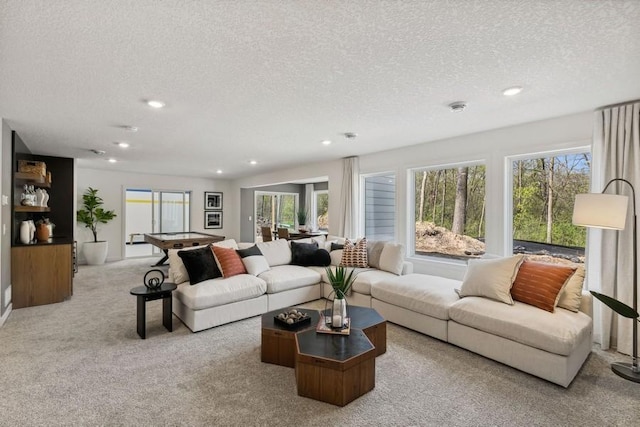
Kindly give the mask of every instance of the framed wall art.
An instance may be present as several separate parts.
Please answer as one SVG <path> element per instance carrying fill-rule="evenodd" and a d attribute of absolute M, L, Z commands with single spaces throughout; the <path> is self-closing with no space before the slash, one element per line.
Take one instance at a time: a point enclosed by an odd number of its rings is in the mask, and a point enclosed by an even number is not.
<path fill-rule="evenodd" d="M 223 215 L 223 211 L 205 211 L 205 220 L 204 229 L 221 229 L 222 227 Z"/>
<path fill-rule="evenodd" d="M 223 210 L 223 192 L 205 192 L 205 210 Z"/>

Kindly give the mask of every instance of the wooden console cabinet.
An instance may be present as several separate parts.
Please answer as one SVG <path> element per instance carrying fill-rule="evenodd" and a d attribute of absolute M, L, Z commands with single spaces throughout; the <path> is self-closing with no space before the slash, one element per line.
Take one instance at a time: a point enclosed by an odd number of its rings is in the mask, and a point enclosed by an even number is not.
<path fill-rule="evenodd" d="M 12 248 L 11 264 L 12 272 L 12 300 L 13 308 L 20 308 L 61 302 L 72 295 L 72 253 L 73 249 L 71 244 L 41 244 L 43 245 L 17 246 Z"/>

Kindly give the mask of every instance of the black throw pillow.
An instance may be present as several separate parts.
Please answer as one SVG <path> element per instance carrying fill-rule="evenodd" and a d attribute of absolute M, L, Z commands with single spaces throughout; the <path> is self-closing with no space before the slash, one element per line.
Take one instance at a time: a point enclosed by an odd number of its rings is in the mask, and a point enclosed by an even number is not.
<path fill-rule="evenodd" d="M 219 269 L 210 246 L 191 250 L 186 250 L 178 251 L 178 255 L 182 260 L 189 276 L 190 285 L 193 285 L 206 280 L 222 277 L 222 274 Z"/>
<path fill-rule="evenodd" d="M 295 241 L 291 241 L 291 247 L 292 259 L 291 264 L 293 265 L 308 266 L 307 259 L 313 256 L 313 254 L 318 248 L 317 242 L 309 243 L 296 243 Z"/>
<path fill-rule="evenodd" d="M 331 261 L 329 253 L 323 249 L 318 249 L 318 245 L 317 242 L 311 243 L 297 243 L 293 240 L 291 243 L 292 259 L 291 265 L 310 266 L 329 266 Z"/>
<path fill-rule="evenodd" d="M 344 249 L 344 244 L 340 244 L 334 243 L 332 241 L 331 246 L 331 251 L 338 250 L 340 250 Z"/>

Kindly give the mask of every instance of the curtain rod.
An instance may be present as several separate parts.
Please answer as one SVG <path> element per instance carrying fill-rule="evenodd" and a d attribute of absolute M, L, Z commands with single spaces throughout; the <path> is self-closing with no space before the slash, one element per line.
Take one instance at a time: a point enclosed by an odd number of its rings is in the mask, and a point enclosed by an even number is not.
<path fill-rule="evenodd" d="M 627 101 L 615 104 L 612 104 L 600 107 L 594 110 L 596 112 L 601 111 L 605 109 L 613 108 L 623 106 L 629 105 L 640 102 L 640 99 L 636 99 L 638 100 Z"/>

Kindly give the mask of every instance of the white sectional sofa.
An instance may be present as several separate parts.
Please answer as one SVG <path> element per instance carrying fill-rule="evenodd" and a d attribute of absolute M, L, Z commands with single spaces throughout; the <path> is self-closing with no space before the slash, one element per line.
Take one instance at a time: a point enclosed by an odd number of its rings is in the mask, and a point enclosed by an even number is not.
<path fill-rule="evenodd" d="M 269 269 L 255 276 L 250 274 L 241 274 L 226 278 L 209 279 L 191 286 L 185 267 L 177 254 L 180 250 L 169 250 L 169 280 L 179 285 L 173 295 L 173 312 L 191 331 L 195 332 L 279 309 L 330 296 L 331 287 L 328 283 L 325 267 L 306 267 L 290 264 L 292 260 L 291 243 L 283 239 L 256 244 L 267 261 Z M 360 269 L 353 288 L 362 291 L 354 294 L 350 304 L 370 306 L 370 286 L 377 281 L 397 277 L 396 274 L 374 268 Z M 326 245 L 330 249 L 330 242 L 345 242 L 337 236 L 329 239 L 319 238 L 299 240 L 295 243 L 309 243 L 316 241 L 322 248 Z M 254 243 L 237 243 L 231 239 L 213 245 L 238 249 L 246 249 Z M 412 273 L 412 264 L 404 261 L 401 253 L 399 259 L 402 266 L 402 274 Z M 340 260 L 340 251 L 333 251 L 332 265 L 338 265 Z"/>
<path fill-rule="evenodd" d="M 371 304 L 386 320 L 412 329 L 450 343 L 565 387 L 569 386 L 590 353 L 592 346 L 592 296 L 583 290 L 578 313 L 557 307 L 553 313 L 517 301 L 510 305 L 487 298 L 475 296 L 461 298 L 455 291 L 462 286 L 462 281 L 421 274 L 411 274 L 375 283 L 371 288 Z"/>
<path fill-rule="evenodd" d="M 413 274 L 413 265 L 404 260 L 404 253 L 391 243 L 385 243 L 397 259 L 392 262 L 392 272 L 381 270 L 377 257 L 373 268 L 356 268 L 357 276 L 348 299 L 350 304 L 375 308 L 386 320 L 474 352 L 567 388 L 590 353 L 592 344 L 592 296 L 587 292 L 581 292 L 583 275 L 577 279 L 579 300 L 572 302 L 574 311 L 558 308 L 551 312 L 517 301 L 511 305 L 480 296 L 458 296 L 464 281 L 423 274 Z M 324 297 L 331 299 L 331 287 L 328 283 L 325 267 L 306 267 L 290 264 L 292 260 L 290 243 L 284 240 L 256 244 L 268 263 L 269 269 L 256 275 L 247 274 L 207 280 L 191 286 L 174 250 L 169 250 L 170 270 L 169 278 L 179 285 L 173 295 L 173 312 L 194 332 Z M 224 241 L 216 244 L 242 249 L 253 245 Z M 339 265 L 341 254 L 339 250 L 331 251 L 331 265 Z M 320 238 L 320 245 L 330 249 L 330 244 Z"/>

